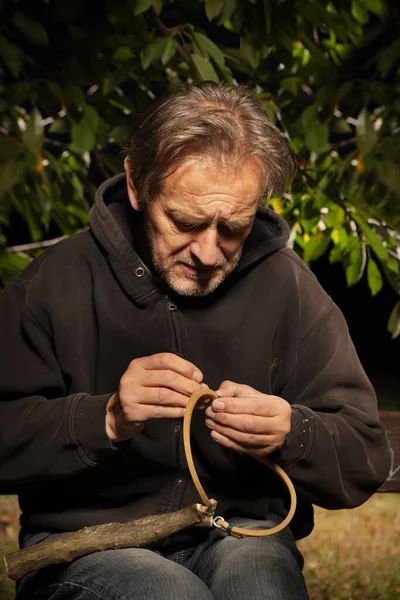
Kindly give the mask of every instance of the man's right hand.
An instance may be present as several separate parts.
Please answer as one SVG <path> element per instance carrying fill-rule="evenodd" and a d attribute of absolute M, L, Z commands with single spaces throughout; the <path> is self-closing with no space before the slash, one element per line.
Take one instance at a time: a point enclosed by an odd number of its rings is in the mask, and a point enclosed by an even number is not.
<path fill-rule="evenodd" d="M 141 431 L 146 420 L 156 418 L 183 418 L 186 405 L 191 395 L 202 388 L 203 375 L 195 365 L 171 353 L 160 353 L 133 360 L 120 380 L 119 389 L 110 399 L 107 405 L 106 422 L 106 432 L 112 442 L 120 442 L 131 438 Z"/>

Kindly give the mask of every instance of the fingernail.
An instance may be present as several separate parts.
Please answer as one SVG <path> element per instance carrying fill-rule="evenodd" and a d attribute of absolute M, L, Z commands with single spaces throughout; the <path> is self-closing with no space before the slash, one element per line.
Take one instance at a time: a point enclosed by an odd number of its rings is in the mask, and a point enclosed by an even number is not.
<path fill-rule="evenodd" d="M 219 434 L 215 431 L 213 431 L 215 430 L 211 431 L 211 435 L 214 440 L 219 441 L 221 438 Z"/>
<path fill-rule="evenodd" d="M 199 382 L 200 383 L 202 381 L 203 377 L 202 373 L 198 370 L 195 370 L 193 374 L 193 379 Z"/>
<path fill-rule="evenodd" d="M 212 408 L 215 410 L 223 410 L 225 407 L 225 402 L 223 402 L 219 400 L 214 400 L 212 404 Z"/>
<path fill-rule="evenodd" d="M 205 422 L 208 427 L 212 429 L 214 428 L 214 424 L 212 420 L 208 419 L 206 419 Z"/>

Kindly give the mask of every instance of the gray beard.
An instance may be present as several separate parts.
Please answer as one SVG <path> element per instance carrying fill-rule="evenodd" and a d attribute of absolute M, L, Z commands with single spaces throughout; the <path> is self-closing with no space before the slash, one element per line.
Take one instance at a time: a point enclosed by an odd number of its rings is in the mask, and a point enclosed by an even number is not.
<path fill-rule="evenodd" d="M 174 265 L 170 267 L 166 265 L 164 261 L 157 256 L 153 234 L 151 227 L 146 218 L 145 220 L 146 234 L 151 253 L 152 262 L 154 268 L 158 274 L 168 285 L 173 291 L 182 296 L 195 297 L 203 297 L 214 292 L 217 288 L 237 266 L 243 253 L 241 251 L 230 267 L 222 272 L 219 278 L 203 289 L 200 287 L 196 289 L 189 289 L 175 281 L 175 277 L 173 269 Z M 215 267 L 222 267 L 223 265 L 217 263 Z M 192 280 L 197 280 L 194 276 Z"/>

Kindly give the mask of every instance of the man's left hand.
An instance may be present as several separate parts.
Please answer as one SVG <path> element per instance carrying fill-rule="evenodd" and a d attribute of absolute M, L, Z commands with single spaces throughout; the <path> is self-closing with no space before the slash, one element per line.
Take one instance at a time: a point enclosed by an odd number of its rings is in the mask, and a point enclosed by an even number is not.
<path fill-rule="evenodd" d="M 211 428 L 211 435 L 215 441 L 226 447 L 242 453 L 248 454 L 261 460 L 282 446 L 290 431 L 291 421 L 291 405 L 282 398 L 261 393 L 249 386 L 228 381 L 224 381 L 217 392 L 219 396 L 206 410 L 206 425 Z"/>

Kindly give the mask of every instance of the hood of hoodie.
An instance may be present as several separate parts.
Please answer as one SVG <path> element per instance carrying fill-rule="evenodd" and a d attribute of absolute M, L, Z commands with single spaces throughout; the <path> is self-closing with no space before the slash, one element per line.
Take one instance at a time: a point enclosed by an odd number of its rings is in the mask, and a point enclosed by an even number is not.
<path fill-rule="evenodd" d="M 143 262 L 136 252 L 132 222 L 142 216 L 132 208 L 128 199 L 126 178 L 125 174 L 119 174 L 107 180 L 98 188 L 94 205 L 89 212 L 89 223 L 93 234 L 108 255 L 110 262 L 115 274 L 130 296 L 138 303 L 145 303 L 146 298 L 154 291 L 154 280 L 159 278 Z M 285 220 L 268 208 L 258 207 L 256 216 L 252 229 L 244 245 L 242 255 L 238 265 L 235 270 L 230 276 L 250 267 L 262 259 L 285 246 L 290 234 L 289 228 Z M 146 277 L 141 279 L 140 287 L 134 274 L 139 267 L 144 268 Z"/>

